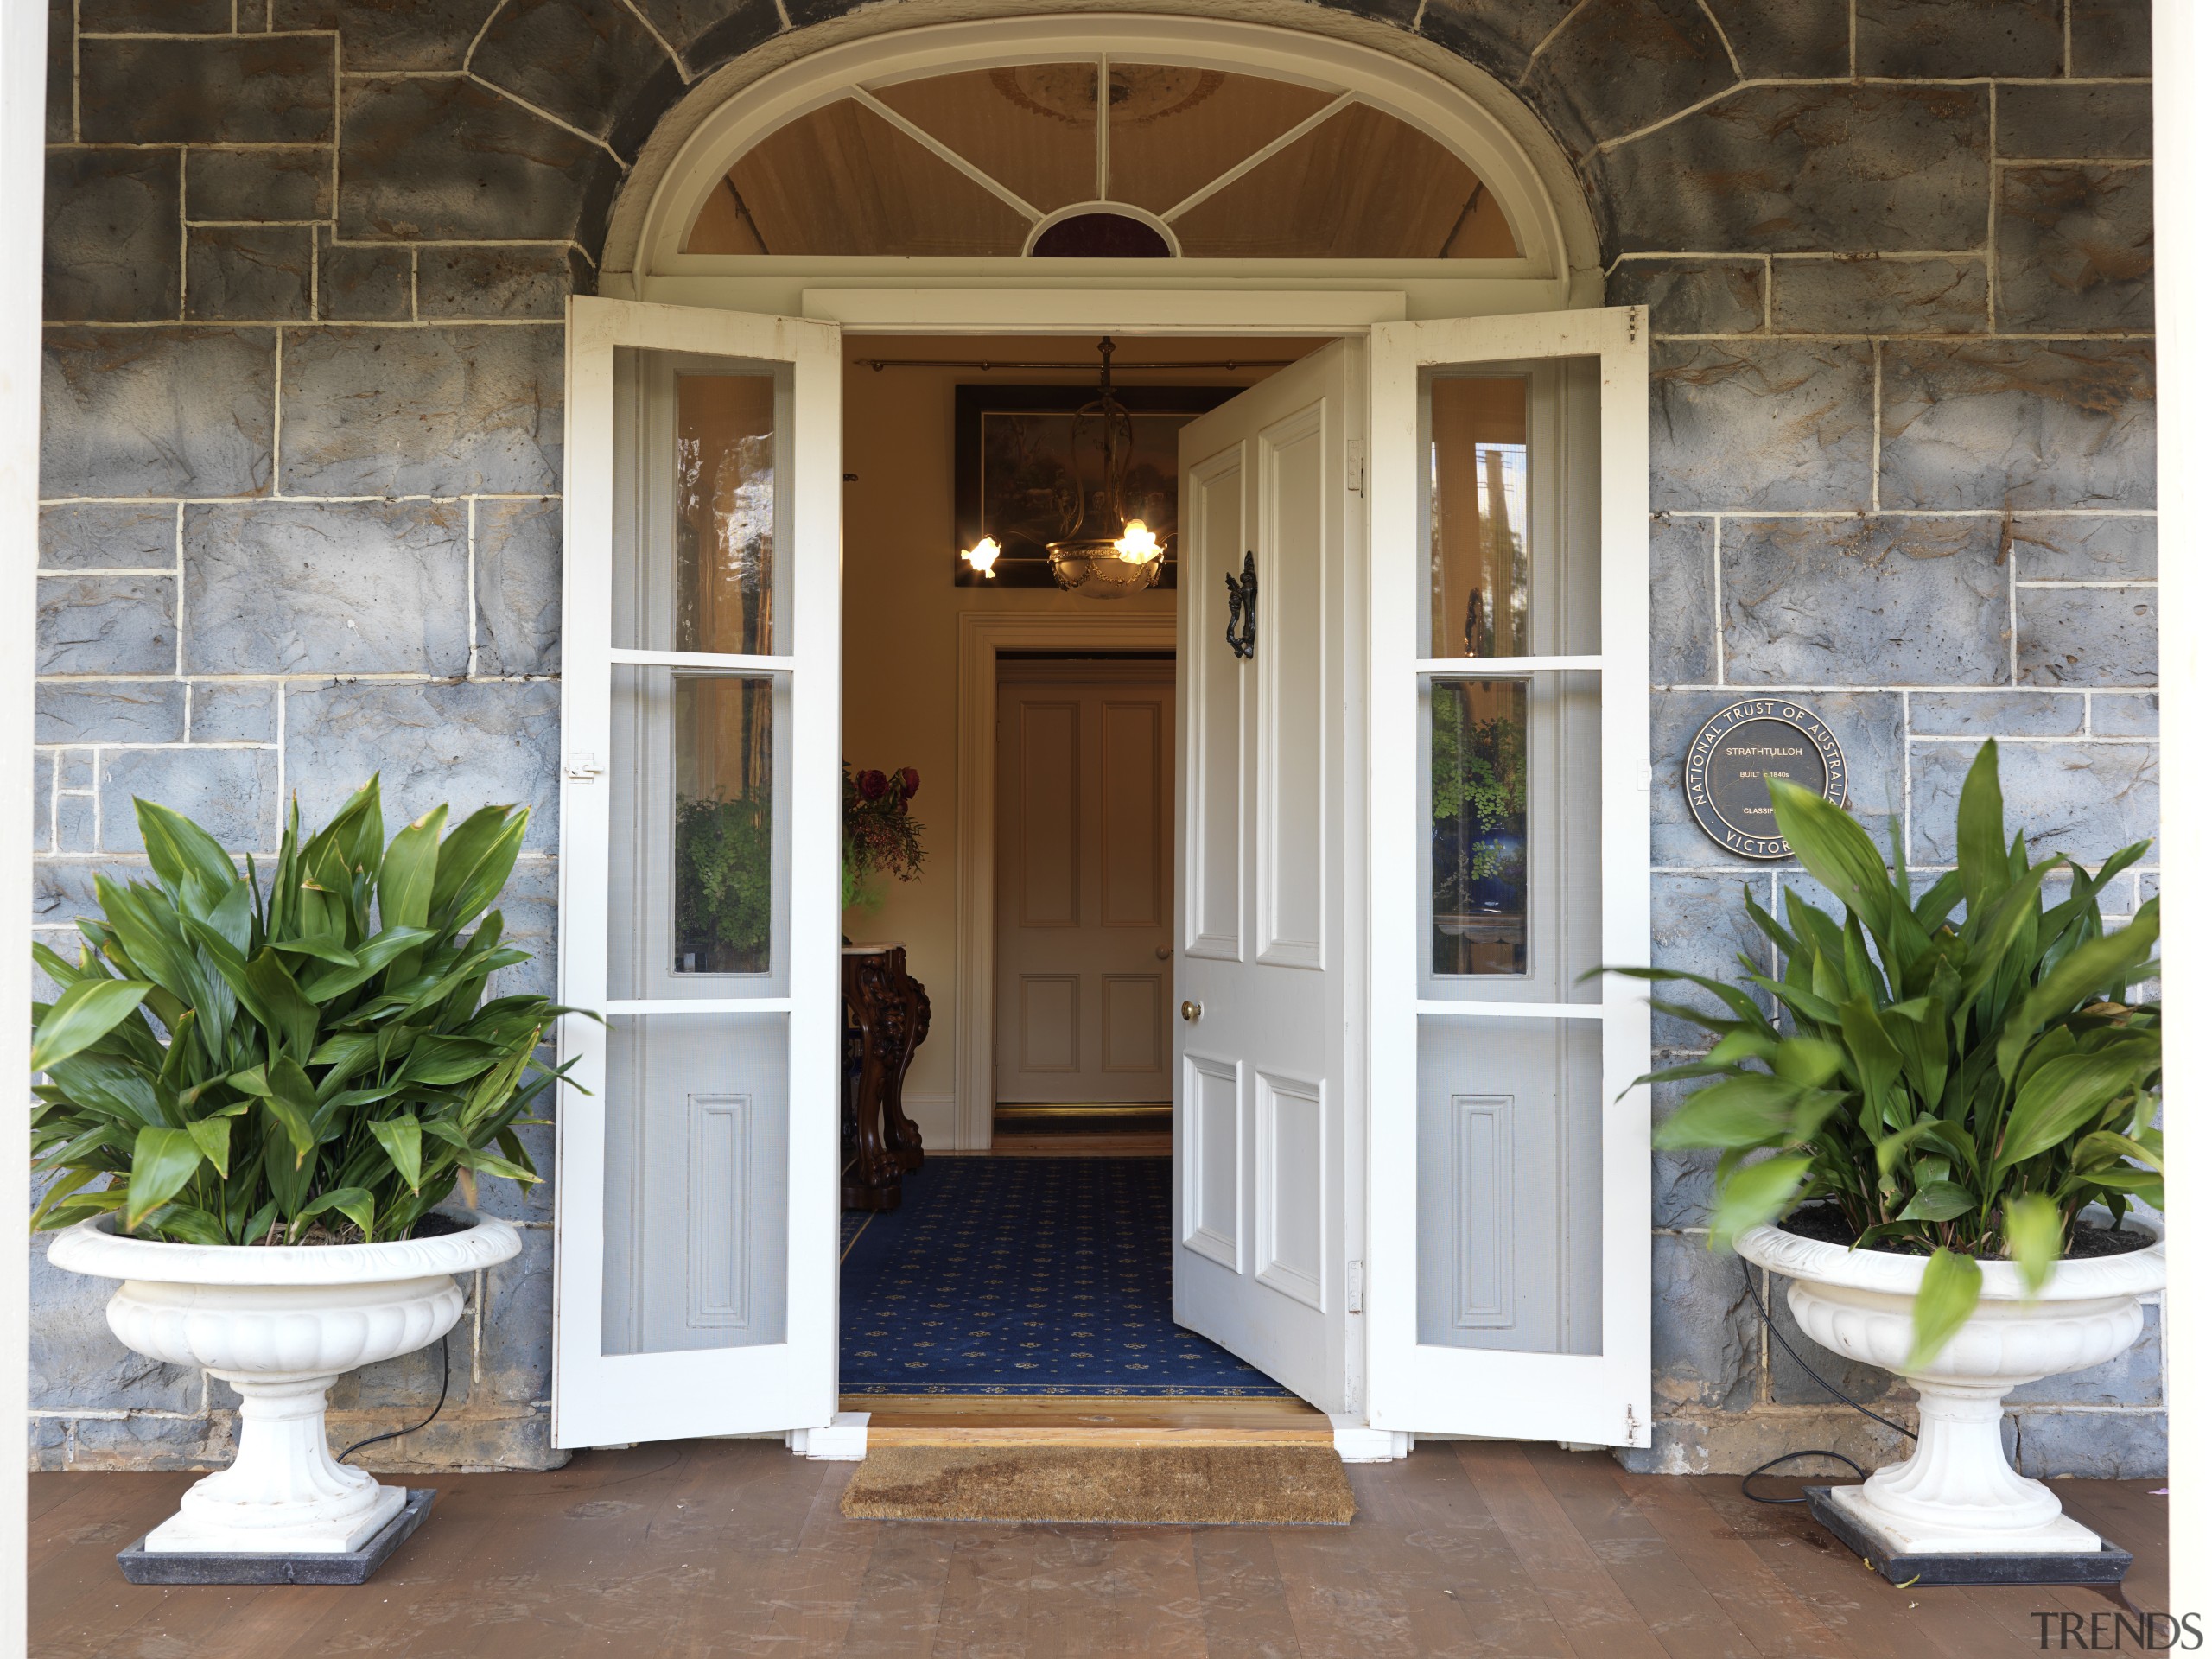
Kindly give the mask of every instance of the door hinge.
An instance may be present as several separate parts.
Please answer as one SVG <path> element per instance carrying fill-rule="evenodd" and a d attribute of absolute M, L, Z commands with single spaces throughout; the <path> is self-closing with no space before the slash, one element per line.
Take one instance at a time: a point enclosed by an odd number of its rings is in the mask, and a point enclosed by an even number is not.
<path fill-rule="evenodd" d="M 1632 1446 L 1636 1445 L 1639 1430 L 1639 1421 L 1637 1409 L 1632 1402 L 1626 1407 L 1627 1443 Z"/>
<path fill-rule="evenodd" d="M 566 754 L 563 768 L 564 776 L 572 779 L 588 781 L 601 775 L 603 769 L 597 756 L 588 752 L 573 751 Z"/>
<path fill-rule="evenodd" d="M 1364 439 L 1349 439 L 1346 443 L 1347 490 L 1354 493 L 1364 493 L 1366 446 Z"/>
<path fill-rule="evenodd" d="M 1353 1259 L 1346 1263 L 1346 1306 L 1348 1313 L 1357 1314 L 1363 1311 L 1363 1295 L 1364 1281 L 1363 1262 Z"/>

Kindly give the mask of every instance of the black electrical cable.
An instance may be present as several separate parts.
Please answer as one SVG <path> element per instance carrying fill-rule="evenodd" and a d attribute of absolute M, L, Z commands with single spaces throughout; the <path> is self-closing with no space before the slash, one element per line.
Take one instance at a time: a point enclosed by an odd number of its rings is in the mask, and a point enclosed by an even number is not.
<path fill-rule="evenodd" d="M 1764 1300 L 1752 1278 L 1749 1260 L 1739 1257 L 1746 1287 L 1771 1338 L 1812 1379 L 1835 1399 L 1861 1414 L 1916 1442 L 1914 1432 L 1852 1400 L 1818 1373 L 1794 1350 L 1775 1325 Z M 1802 1505 L 1808 1501 L 1803 1497 L 1784 1498 L 1760 1497 L 1751 1490 L 1753 1478 L 1783 1464 L 1813 1458 L 1827 1458 L 1848 1466 L 1864 1481 L 1867 1472 L 1854 1461 L 1837 1452 L 1824 1450 L 1792 1451 L 1771 1459 L 1744 1475 L 1738 1485 L 1745 1497 L 1753 1502 L 1771 1506 Z"/>
<path fill-rule="evenodd" d="M 442 1337 L 440 1342 L 441 1366 L 441 1386 L 437 1401 L 431 1412 L 423 1421 L 408 1427 L 370 1437 L 351 1446 L 340 1454 L 336 1461 L 342 1463 L 355 1452 L 372 1445 L 402 1437 L 428 1427 L 441 1412 L 448 1396 L 450 1377 L 450 1359 L 447 1337 Z"/>

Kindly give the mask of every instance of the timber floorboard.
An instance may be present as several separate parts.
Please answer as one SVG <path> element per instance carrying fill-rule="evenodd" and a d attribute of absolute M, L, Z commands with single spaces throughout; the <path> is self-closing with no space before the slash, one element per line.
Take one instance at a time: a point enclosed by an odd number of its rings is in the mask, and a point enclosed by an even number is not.
<path fill-rule="evenodd" d="M 2108 1610 L 2115 1604 L 2088 1591 L 1892 1589 L 1821 1532 L 1802 1510 L 1748 1504 L 1732 1477 L 1631 1477 L 1605 1455 L 1499 1442 L 1427 1443 L 1404 1461 L 1348 1470 L 1361 1511 L 1350 1528 L 1033 1527 L 848 1521 L 837 1507 L 852 1465 L 798 1459 L 772 1441 L 705 1440 L 588 1453 L 550 1474 L 441 1475 L 432 1517 L 370 1584 L 358 1588 L 129 1586 L 113 1553 L 168 1514 L 190 1477 L 170 1474 L 50 1474 L 32 1476 L 31 1652 L 42 1659 L 321 1659 L 341 1654 L 537 1659 L 734 1655 L 1205 1656 L 1209 1659 L 1450 1659 L 1451 1656 L 1696 1659 L 1993 1659 L 2038 1651 L 2034 1612 Z M 2126 1589 L 2138 1607 L 2162 1606 L 2164 1509 L 2148 1482 L 2069 1481 L 2059 1488 L 2070 1510 L 2138 1554 L 2146 1568 Z"/>

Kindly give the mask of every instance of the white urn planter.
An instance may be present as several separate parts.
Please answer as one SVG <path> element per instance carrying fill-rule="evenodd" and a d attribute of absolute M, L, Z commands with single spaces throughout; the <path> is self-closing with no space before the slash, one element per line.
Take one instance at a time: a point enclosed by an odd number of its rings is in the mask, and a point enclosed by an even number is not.
<path fill-rule="evenodd" d="M 2064 1516 L 2056 1493 L 2015 1471 L 2005 1456 L 2001 1435 L 2003 1399 L 2028 1382 L 2101 1364 L 2126 1351 L 2143 1329 L 2142 1302 L 2165 1284 L 2165 1246 L 2152 1228 L 2130 1221 L 2158 1241 L 2128 1254 L 2058 1262 L 2039 1294 L 2031 1298 L 2019 1268 L 2010 1261 L 1982 1261 L 1982 1299 L 1965 1325 L 1923 1370 L 1902 1369 L 1912 1346 L 1911 1311 L 1926 1258 L 1822 1243 L 1764 1224 L 1738 1235 L 1734 1248 L 1751 1262 L 1789 1278 L 1789 1305 L 1806 1334 L 1836 1354 L 1897 1373 L 1919 1393 L 1919 1435 L 1911 1457 L 1873 1472 L 1861 1486 L 1834 1488 L 1829 1501 L 1897 1555 L 2093 1555 L 2103 1547 L 2098 1534 Z"/>
<path fill-rule="evenodd" d="M 400 1514 L 407 1492 L 333 1460 L 325 1436 L 327 1389 L 344 1372 L 416 1350 L 444 1335 L 460 1318 L 465 1297 L 454 1275 L 488 1268 L 518 1255 L 521 1243 L 512 1225 L 491 1218 L 442 1236 L 333 1246 L 212 1247 L 117 1236 L 101 1217 L 62 1230 L 49 1245 L 49 1261 L 68 1271 L 123 1281 L 106 1308 L 110 1328 L 129 1349 L 171 1364 L 203 1368 L 232 1385 L 241 1396 L 238 1452 L 230 1467 L 204 1478 L 185 1494 L 176 1514 L 149 1532 L 142 1547 L 149 1554 L 345 1554 L 359 1550 Z"/>

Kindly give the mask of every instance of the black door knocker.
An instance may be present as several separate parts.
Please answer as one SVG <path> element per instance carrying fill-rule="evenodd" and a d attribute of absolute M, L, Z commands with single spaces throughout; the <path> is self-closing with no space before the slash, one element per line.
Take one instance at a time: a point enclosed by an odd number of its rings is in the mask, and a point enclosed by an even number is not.
<path fill-rule="evenodd" d="M 1255 652 L 1257 601 L 1257 580 L 1254 554 L 1249 550 L 1244 558 L 1242 574 L 1225 574 L 1224 581 L 1228 592 L 1229 620 L 1225 636 L 1234 655 L 1239 658 L 1251 658 Z"/>

